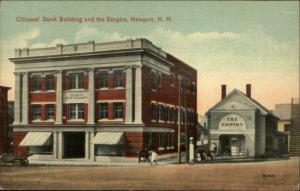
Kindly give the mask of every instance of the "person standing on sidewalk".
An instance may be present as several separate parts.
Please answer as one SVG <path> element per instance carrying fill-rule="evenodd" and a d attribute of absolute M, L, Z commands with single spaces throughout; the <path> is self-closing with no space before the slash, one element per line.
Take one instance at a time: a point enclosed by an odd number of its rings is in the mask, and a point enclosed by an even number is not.
<path fill-rule="evenodd" d="M 151 158 L 151 166 L 155 161 L 156 166 L 157 164 L 158 155 L 155 149 L 152 151 Z"/>

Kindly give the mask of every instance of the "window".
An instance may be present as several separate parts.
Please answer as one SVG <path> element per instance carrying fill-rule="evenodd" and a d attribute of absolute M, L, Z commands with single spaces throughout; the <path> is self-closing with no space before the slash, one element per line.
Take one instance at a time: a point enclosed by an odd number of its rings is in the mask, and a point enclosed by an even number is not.
<path fill-rule="evenodd" d="M 69 119 L 76 119 L 76 104 L 69 104 Z"/>
<path fill-rule="evenodd" d="M 99 88 L 107 88 L 108 86 L 108 71 L 103 71 L 99 72 Z"/>
<path fill-rule="evenodd" d="M 114 119 L 122 119 L 123 117 L 123 103 L 114 103 L 113 106 Z"/>
<path fill-rule="evenodd" d="M 157 76 L 155 72 L 152 72 L 152 90 L 157 90 Z"/>
<path fill-rule="evenodd" d="M 46 90 L 54 90 L 54 76 L 52 75 L 47 75 L 46 78 Z"/>
<path fill-rule="evenodd" d="M 173 121 L 176 122 L 178 117 L 178 109 L 175 109 L 174 107 L 173 114 Z"/>
<path fill-rule="evenodd" d="M 84 77 L 83 73 L 79 73 L 81 74 L 78 74 L 78 89 L 83 89 L 84 87 Z"/>
<path fill-rule="evenodd" d="M 157 82 L 159 87 L 163 86 L 162 85 L 162 75 L 163 74 L 159 73 L 157 75 Z"/>
<path fill-rule="evenodd" d="M 72 120 L 80 119 L 84 119 L 84 104 L 80 103 L 82 104 L 69 104 L 69 119 Z"/>
<path fill-rule="evenodd" d="M 69 89 L 76 89 L 76 74 L 70 74 L 69 77 Z"/>
<path fill-rule="evenodd" d="M 99 119 L 107 119 L 108 117 L 108 103 L 100 103 L 99 106 Z"/>
<path fill-rule="evenodd" d="M 169 107 L 167 107 L 167 111 L 168 119 L 167 119 L 170 123 L 172 120 L 172 115 L 171 108 Z"/>
<path fill-rule="evenodd" d="M 36 91 L 40 91 L 41 89 L 41 77 L 39 76 L 34 76 L 32 80 L 33 80 L 33 90 Z"/>
<path fill-rule="evenodd" d="M 46 105 L 46 120 L 49 120 L 54 119 L 54 105 Z"/>
<path fill-rule="evenodd" d="M 159 121 L 164 121 L 165 113 L 165 109 L 163 105 L 159 104 Z"/>
<path fill-rule="evenodd" d="M 175 145 L 173 143 L 174 139 L 174 134 L 172 133 L 168 133 L 168 146 L 171 147 Z"/>
<path fill-rule="evenodd" d="M 123 72 L 120 70 L 115 71 L 113 73 L 113 77 L 114 87 L 123 87 Z"/>
<path fill-rule="evenodd" d="M 284 132 L 286 132 L 290 131 L 290 124 L 284 124 Z"/>
<path fill-rule="evenodd" d="M 159 133 L 159 147 L 164 147 L 164 133 Z"/>
<path fill-rule="evenodd" d="M 152 103 L 151 106 L 152 120 L 157 120 L 157 108 L 156 104 Z"/>
<path fill-rule="evenodd" d="M 175 86 L 176 80 L 176 78 L 175 74 L 171 74 L 171 86 Z"/>
<path fill-rule="evenodd" d="M 69 74 L 69 89 L 83 89 L 84 87 L 84 75 L 83 73 L 79 73 L 77 74 Z"/>
<path fill-rule="evenodd" d="M 78 119 L 84 119 L 84 104 L 77 104 L 78 108 Z"/>
<path fill-rule="evenodd" d="M 285 137 L 279 137 L 278 142 L 281 143 L 285 143 Z"/>
<path fill-rule="evenodd" d="M 41 120 L 41 105 L 33 105 L 33 120 Z"/>

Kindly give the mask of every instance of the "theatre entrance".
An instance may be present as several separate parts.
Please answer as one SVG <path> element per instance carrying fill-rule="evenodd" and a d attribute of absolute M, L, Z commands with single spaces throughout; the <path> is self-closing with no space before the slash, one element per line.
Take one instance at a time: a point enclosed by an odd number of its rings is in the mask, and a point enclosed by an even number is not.
<path fill-rule="evenodd" d="M 64 158 L 84 158 L 85 156 L 85 133 L 83 132 L 65 132 L 63 138 L 64 136 Z"/>
<path fill-rule="evenodd" d="M 240 155 L 245 153 L 245 136 L 243 135 L 220 135 L 219 140 L 220 146 L 220 150 L 219 150 L 221 155 L 225 155 L 232 156 Z"/>

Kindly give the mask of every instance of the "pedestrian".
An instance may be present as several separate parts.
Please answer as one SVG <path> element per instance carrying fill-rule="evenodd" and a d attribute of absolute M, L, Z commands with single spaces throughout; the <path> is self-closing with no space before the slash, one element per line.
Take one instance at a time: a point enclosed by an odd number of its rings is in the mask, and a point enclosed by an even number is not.
<path fill-rule="evenodd" d="M 153 150 L 151 156 L 151 166 L 155 161 L 156 166 L 157 164 L 158 155 L 156 151 L 156 150 Z"/>

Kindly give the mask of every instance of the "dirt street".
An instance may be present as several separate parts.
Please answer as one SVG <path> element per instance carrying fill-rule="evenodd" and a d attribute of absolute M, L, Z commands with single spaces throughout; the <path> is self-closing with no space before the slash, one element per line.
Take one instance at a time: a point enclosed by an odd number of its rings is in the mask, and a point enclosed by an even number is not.
<path fill-rule="evenodd" d="M 206 164 L 186 165 L 179 165 L 135 166 L 41 166 L 19 167 L 1 167 L 0 186 L 4 189 L 47 189 L 51 190 L 56 189 L 106 189 L 139 190 L 143 189 L 160 190 L 219 190 L 264 190 L 273 191 L 280 190 L 284 191 L 291 190 L 296 190 L 299 180 L 299 160 L 288 160 L 267 162 L 239 163 Z"/>

